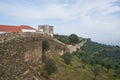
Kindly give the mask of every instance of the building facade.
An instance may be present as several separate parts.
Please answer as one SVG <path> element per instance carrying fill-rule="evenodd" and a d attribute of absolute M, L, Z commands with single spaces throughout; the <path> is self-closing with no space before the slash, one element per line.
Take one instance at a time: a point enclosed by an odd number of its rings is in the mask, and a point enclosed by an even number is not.
<path fill-rule="evenodd" d="M 54 32 L 54 26 L 48 25 L 38 25 L 38 30 L 51 36 L 53 36 Z"/>

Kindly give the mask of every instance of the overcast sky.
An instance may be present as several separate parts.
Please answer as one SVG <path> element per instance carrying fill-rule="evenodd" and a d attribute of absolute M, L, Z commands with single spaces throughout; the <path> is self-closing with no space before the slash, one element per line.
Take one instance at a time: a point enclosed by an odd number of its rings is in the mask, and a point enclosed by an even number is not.
<path fill-rule="evenodd" d="M 37 29 L 37 25 L 40 24 L 49 24 L 55 26 L 55 33 L 62 34 L 70 34 L 75 33 L 80 36 L 83 37 L 90 38 L 94 41 L 102 43 L 110 44 L 115 45 L 120 45 L 120 0 L 0 0 L 0 24 L 19 25 L 23 24 L 32 26 Z"/>

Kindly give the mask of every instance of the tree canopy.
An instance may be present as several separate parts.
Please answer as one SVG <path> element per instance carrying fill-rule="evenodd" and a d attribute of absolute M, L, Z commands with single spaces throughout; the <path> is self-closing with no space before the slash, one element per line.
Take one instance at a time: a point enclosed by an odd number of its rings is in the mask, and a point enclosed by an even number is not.
<path fill-rule="evenodd" d="M 48 51 L 50 47 L 50 45 L 48 41 L 47 40 L 43 40 L 42 43 L 42 51 Z"/>
<path fill-rule="evenodd" d="M 54 37 L 60 41 L 66 44 L 76 44 L 80 42 L 79 38 L 76 34 L 72 34 L 68 36 L 66 35 L 61 35 L 55 34 Z"/>
<path fill-rule="evenodd" d="M 80 43 L 79 42 L 79 37 L 75 34 L 71 34 L 68 38 L 69 42 L 72 44 Z"/>

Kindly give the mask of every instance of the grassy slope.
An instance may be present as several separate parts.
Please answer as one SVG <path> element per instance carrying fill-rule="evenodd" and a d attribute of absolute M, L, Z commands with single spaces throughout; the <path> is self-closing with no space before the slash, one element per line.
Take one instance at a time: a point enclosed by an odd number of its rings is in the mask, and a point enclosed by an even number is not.
<path fill-rule="evenodd" d="M 78 56 L 73 56 L 72 63 L 71 65 L 67 65 L 65 64 L 63 59 L 58 55 L 54 54 L 53 57 L 56 62 L 58 69 L 58 73 L 51 75 L 52 80 L 93 80 L 94 75 L 91 70 L 91 66 L 86 64 L 81 61 L 82 60 L 77 57 Z M 105 70 L 101 70 L 99 75 L 98 75 L 96 80 L 109 80 L 108 76 Z"/>

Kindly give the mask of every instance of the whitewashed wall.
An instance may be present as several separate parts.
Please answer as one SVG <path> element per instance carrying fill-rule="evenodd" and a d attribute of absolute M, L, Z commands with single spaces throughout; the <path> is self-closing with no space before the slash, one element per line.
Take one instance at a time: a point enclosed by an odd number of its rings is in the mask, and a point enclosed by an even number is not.
<path fill-rule="evenodd" d="M 22 29 L 22 32 L 36 32 L 36 30 L 24 29 Z"/>
<path fill-rule="evenodd" d="M 0 34 L 3 34 L 8 32 L 0 32 Z"/>

